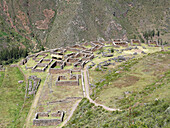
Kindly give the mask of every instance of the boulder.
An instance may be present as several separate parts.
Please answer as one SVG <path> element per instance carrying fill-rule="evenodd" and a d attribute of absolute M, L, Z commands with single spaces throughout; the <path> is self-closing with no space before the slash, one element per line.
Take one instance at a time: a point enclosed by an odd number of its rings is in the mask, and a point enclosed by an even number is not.
<path fill-rule="evenodd" d="M 140 53 L 144 54 L 148 54 L 146 52 L 143 51 Z"/>
<path fill-rule="evenodd" d="M 143 49 L 145 49 L 147 48 L 143 46 Z"/>
<path fill-rule="evenodd" d="M 137 46 L 133 48 L 135 49 L 140 49 L 137 47 Z"/>
<path fill-rule="evenodd" d="M 133 55 L 137 55 L 137 52 L 134 52 Z"/>
<path fill-rule="evenodd" d="M 23 80 L 19 80 L 18 83 L 23 83 L 24 81 Z"/>

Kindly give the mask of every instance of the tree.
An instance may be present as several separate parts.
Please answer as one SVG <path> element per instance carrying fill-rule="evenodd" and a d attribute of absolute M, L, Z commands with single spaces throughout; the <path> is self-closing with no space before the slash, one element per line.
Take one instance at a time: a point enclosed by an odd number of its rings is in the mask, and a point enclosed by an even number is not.
<path fill-rule="evenodd" d="M 157 35 L 159 38 L 160 34 L 159 30 L 158 29 Z"/>
<path fill-rule="evenodd" d="M 41 45 L 41 51 L 44 51 L 45 49 L 43 45 Z"/>
<path fill-rule="evenodd" d="M 111 52 L 112 53 L 114 53 L 114 49 L 112 47 Z"/>
<path fill-rule="evenodd" d="M 152 31 L 152 35 L 154 38 L 155 34 L 155 30 Z"/>

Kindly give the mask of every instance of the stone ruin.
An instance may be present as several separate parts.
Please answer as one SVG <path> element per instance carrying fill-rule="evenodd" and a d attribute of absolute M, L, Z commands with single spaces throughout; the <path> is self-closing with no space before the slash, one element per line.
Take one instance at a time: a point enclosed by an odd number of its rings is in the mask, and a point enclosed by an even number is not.
<path fill-rule="evenodd" d="M 159 46 L 158 41 L 148 40 L 148 46 L 159 47 L 160 45 Z"/>
<path fill-rule="evenodd" d="M 25 65 L 27 63 L 27 59 L 26 58 L 24 59 L 20 62 L 20 65 Z"/>
<path fill-rule="evenodd" d="M 131 45 L 131 46 L 135 46 L 136 45 L 141 46 L 141 44 L 140 40 L 135 39 L 131 39 L 131 43 L 130 41 Z"/>
<path fill-rule="evenodd" d="M 48 102 L 47 105 L 51 104 L 62 103 L 68 103 L 74 101 L 78 99 L 82 99 L 82 97 L 67 97 L 64 99 L 62 99 Z"/>
<path fill-rule="evenodd" d="M 49 72 L 53 74 L 66 73 L 70 72 L 71 69 L 76 70 L 82 70 L 80 69 L 84 68 L 85 64 L 86 64 L 91 60 L 94 58 L 93 52 L 87 50 L 87 52 L 85 48 L 85 47 L 77 45 L 73 45 L 75 46 L 72 46 L 72 48 L 66 48 L 65 52 L 67 52 L 67 50 L 73 52 L 65 55 L 64 55 L 63 59 L 59 61 L 60 60 L 55 61 L 51 66 L 49 70 Z M 65 69 L 66 66 L 72 66 L 72 68 L 70 69 Z M 77 48 L 83 49 L 81 52 L 79 49 L 75 50 L 74 48 L 76 47 Z M 95 43 L 94 45 L 96 46 Z"/>
<path fill-rule="evenodd" d="M 35 118 L 33 120 L 33 125 L 36 126 L 56 126 L 63 122 L 64 117 L 65 113 L 64 111 L 60 111 L 53 113 L 49 114 L 48 112 L 38 112 L 35 114 Z M 47 119 L 48 118 L 50 119 Z"/>
<path fill-rule="evenodd" d="M 37 91 L 40 84 L 41 80 L 40 78 L 37 78 L 37 76 L 30 76 L 28 80 L 28 84 L 27 93 L 29 95 L 35 95 Z"/>
<path fill-rule="evenodd" d="M 36 65 L 32 68 L 32 72 L 45 72 L 45 71 L 51 63 L 53 60 L 51 59 L 46 59 L 42 58 L 37 64 L 38 65 Z M 44 64 L 44 62 L 45 62 L 45 63 Z"/>
<path fill-rule="evenodd" d="M 128 42 L 121 39 L 114 39 L 113 42 L 113 46 L 118 47 L 122 46 L 123 47 L 128 47 Z"/>
<path fill-rule="evenodd" d="M 69 79 L 68 79 L 64 76 L 58 76 L 56 83 L 56 86 L 79 86 L 79 79 L 80 79 L 79 75 L 71 75 Z"/>

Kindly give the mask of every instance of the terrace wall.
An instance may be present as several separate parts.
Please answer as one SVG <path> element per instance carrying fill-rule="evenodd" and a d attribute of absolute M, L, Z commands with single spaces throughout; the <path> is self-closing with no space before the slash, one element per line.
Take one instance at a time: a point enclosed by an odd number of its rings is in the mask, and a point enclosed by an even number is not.
<path fill-rule="evenodd" d="M 56 86 L 79 86 L 79 81 L 57 81 L 56 84 Z"/>
<path fill-rule="evenodd" d="M 70 73 L 70 69 L 66 70 L 60 69 L 56 69 L 50 68 L 49 71 L 49 73 L 54 74 L 66 73 Z"/>
<path fill-rule="evenodd" d="M 59 119 L 33 119 L 33 125 L 36 126 L 52 126 L 57 125 L 61 123 L 61 120 Z"/>

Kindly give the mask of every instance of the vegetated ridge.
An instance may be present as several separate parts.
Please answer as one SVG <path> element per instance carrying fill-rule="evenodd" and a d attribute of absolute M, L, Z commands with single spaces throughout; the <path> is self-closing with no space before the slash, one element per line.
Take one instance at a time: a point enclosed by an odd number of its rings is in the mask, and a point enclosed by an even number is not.
<path fill-rule="evenodd" d="M 108 40 L 114 38 L 120 38 L 125 39 L 136 38 L 144 40 L 143 34 L 154 30 L 156 34 L 158 32 L 161 34 L 152 39 L 156 39 L 160 38 L 163 39 L 163 42 L 168 42 L 169 38 L 169 31 L 170 23 L 168 18 L 170 13 L 169 12 L 169 8 L 170 4 L 168 0 L 162 0 L 164 1 L 156 0 L 145 1 L 137 0 L 118 0 L 97 0 L 99 1 L 91 0 L 61 0 L 63 1 L 55 0 L 46 1 L 34 0 L 30 1 L 26 0 L 0 0 L 0 8 L 1 16 L 0 14 L 1 24 L 1 28 L 0 33 L 3 44 L 4 45 L 8 44 L 8 45 L 16 39 L 19 45 L 28 47 L 35 51 L 42 48 L 43 45 L 49 48 L 64 46 L 75 44 L 75 42 L 79 42 L 99 39 L 103 39 Z"/>

